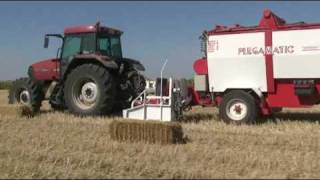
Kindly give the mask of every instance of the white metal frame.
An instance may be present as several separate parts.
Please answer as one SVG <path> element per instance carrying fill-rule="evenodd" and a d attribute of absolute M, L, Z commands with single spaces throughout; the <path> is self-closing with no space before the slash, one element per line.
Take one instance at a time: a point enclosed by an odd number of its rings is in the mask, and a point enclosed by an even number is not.
<path fill-rule="evenodd" d="M 172 108 L 172 88 L 173 82 L 171 77 L 169 80 L 169 94 L 168 96 L 164 96 L 160 92 L 160 96 L 156 96 L 152 95 L 148 96 L 147 91 L 148 90 L 145 90 L 136 97 L 131 103 L 131 107 L 127 109 L 123 110 L 123 117 L 133 119 L 150 120 L 171 121 L 175 119 L 175 117 Z M 148 104 L 149 100 L 160 100 L 159 104 Z M 139 105 L 135 104 L 139 103 Z"/>
<path fill-rule="evenodd" d="M 149 120 L 171 121 L 175 119 L 175 114 L 172 105 L 172 101 L 173 81 L 171 77 L 169 80 L 169 95 L 167 96 L 163 96 L 163 72 L 168 60 L 166 59 L 161 69 L 160 78 L 161 76 L 160 87 L 160 96 L 149 95 L 149 97 L 147 93 L 149 89 L 146 89 L 135 98 L 131 103 L 131 107 L 127 109 L 123 110 L 123 117 L 132 119 Z M 159 104 L 148 104 L 149 100 L 160 100 Z M 142 104 L 136 105 L 134 105 L 138 102 Z"/>

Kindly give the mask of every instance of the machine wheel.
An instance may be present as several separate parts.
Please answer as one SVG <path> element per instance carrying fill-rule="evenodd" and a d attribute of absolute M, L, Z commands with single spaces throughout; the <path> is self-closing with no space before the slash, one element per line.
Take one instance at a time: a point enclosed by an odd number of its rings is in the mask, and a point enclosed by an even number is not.
<path fill-rule="evenodd" d="M 221 119 L 225 122 L 229 124 L 229 123 L 240 124 L 250 124 L 254 122 L 257 118 L 258 116 L 258 108 L 255 101 L 254 97 L 249 94 L 249 93 L 243 91 L 237 90 L 236 91 L 232 91 L 225 95 L 220 105 L 219 110 L 219 114 Z"/>
<path fill-rule="evenodd" d="M 11 89 L 10 87 L 9 91 L 8 102 L 9 104 L 22 103 L 26 103 L 27 97 L 29 94 L 27 90 L 27 82 L 29 78 L 20 78 L 16 80 L 12 83 Z"/>
<path fill-rule="evenodd" d="M 78 67 L 71 72 L 68 76 L 64 86 L 64 97 L 66 105 L 71 113 L 78 115 L 84 116 L 89 115 L 102 115 L 107 114 L 111 112 L 114 104 L 116 92 L 114 82 L 112 76 L 107 69 L 98 65 L 92 64 L 83 64 Z"/>

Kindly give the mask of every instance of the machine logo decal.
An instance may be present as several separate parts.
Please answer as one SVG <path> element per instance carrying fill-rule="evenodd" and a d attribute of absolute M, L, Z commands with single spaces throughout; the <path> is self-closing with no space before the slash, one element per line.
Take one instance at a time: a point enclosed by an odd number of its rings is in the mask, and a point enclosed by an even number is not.
<path fill-rule="evenodd" d="M 208 52 L 215 52 L 219 50 L 219 44 L 218 40 L 210 40 L 212 41 L 208 41 Z"/>
<path fill-rule="evenodd" d="M 250 47 L 238 48 L 238 55 L 261 55 L 259 54 L 265 55 L 282 54 L 290 54 L 294 53 L 294 46 L 292 45 L 288 45 L 290 46 L 279 46 L 271 47 L 273 46 L 259 47 Z"/>

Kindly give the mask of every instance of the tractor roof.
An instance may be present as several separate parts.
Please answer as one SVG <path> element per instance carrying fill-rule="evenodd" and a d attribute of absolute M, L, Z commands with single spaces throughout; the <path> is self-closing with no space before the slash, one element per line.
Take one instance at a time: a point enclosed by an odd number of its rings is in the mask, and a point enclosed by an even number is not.
<path fill-rule="evenodd" d="M 269 9 L 265 9 L 267 10 L 264 10 L 263 15 L 258 26 L 242 26 L 238 24 L 234 25 L 235 26 L 230 27 L 219 25 L 218 25 L 212 30 L 208 31 L 209 36 L 210 35 L 223 34 L 231 34 L 236 33 L 234 34 L 245 32 L 258 32 L 268 30 L 285 30 L 306 29 L 313 29 L 320 28 L 320 24 L 318 23 L 307 23 L 303 22 L 293 23 L 288 24 L 285 20 L 281 18 L 276 15 L 271 11 Z"/>
<path fill-rule="evenodd" d="M 90 25 L 78 26 L 69 27 L 65 28 L 64 33 L 65 34 L 75 34 L 82 33 L 99 32 L 103 32 L 116 35 L 121 35 L 123 32 L 117 29 L 112 28 L 103 26 L 102 25 L 101 27 L 99 22 L 94 25 Z"/>

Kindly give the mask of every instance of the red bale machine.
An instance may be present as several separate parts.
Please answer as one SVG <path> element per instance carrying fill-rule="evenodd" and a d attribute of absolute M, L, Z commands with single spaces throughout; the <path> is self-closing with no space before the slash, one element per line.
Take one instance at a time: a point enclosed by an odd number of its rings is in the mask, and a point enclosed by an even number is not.
<path fill-rule="evenodd" d="M 307 23 L 303 22 L 289 23 L 276 15 L 269 10 L 265 10 L 259 24 L 255 26 L 244 27 L 246 26 L 236 25 L 231 27 L 221 26 L 217 26 L 212 30 L 204 32 L 201 37 L 203 44 L 204 57 L 196 60 L 193 66 L 195 71 L 194 86 L 190 92 L 193 94 L 193 104 L 199 104 L 204 106 L 211 105 L 215 105 L 219 107 L 219 113 L 221 118 L 228 123 L 252 123 L 261 115 L 268 115 L 274 112 L 279 111 L 284 107 L 309 107 L 320 103 L 320 72 L 318 67 L 320 66 L 320 23 Z"/>

